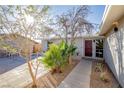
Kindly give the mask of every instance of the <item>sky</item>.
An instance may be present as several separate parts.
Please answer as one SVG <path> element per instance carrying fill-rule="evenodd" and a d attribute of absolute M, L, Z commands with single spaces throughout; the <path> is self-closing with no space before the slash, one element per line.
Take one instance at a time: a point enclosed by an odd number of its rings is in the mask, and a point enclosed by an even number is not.
<path fill-rule="evenodd" d="M 103 5 L 92 5 L 88 6 L 90 7 L 90 12 L 91 12 L 87 18 L 87 19 L 90 23 L 101 24 L 102 17 L 104 12 L 105 6 Z M 74 7 L 79 7 L 74 5 L 73 6 L 71 5 L 52 5 L 49 7 L 51 7 L 49 12 L 51 12 L 49 13 L 53 15 L 51 16 L 61 15 L 59 14 L 65 13 L 69 10 L 73 8 Z M 92 31 L 95 33 L 99 31 L 99 30 L 100 29 L 96 29 Z M 31 18 L 28 19 L 31 21 Z"/>
<path fill-rule="evenodd" d="M 100 24 L 101 22 L 102 17 L 104 12 L 105 6 L 103 5 L 91 5 L 89 6 L 90 8 L 90 12 L 91 12 L 87 18 L 88 21 L 92 23 Z M 51 8 L 50 12 L 54 15 L 58 15 L 66 12 L 74 7 L 78 7 L 77 6 L 65 5 L 59 5 L 57 6 L 51 6 Z"/>

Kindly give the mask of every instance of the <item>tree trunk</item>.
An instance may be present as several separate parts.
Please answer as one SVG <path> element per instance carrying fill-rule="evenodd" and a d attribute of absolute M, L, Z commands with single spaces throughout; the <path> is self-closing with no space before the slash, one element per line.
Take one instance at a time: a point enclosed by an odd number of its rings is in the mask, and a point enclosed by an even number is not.
<path fill-rule="evenodd" d="M 35 73 L 35 80 L 37 77 L 38 68 L 40 64 L 38 61 L 38 51 L 37 54 L 37 58 L 36 56 L 37 60 L 37 65 Z"/>
<path fill-rule="evenodd" d="M 57 73 L 62 73 L 61 68 L 62 67 L 57 66 L 56 69 Z"/>
<path fill-rule="evenodd" d="M 57 66 L 57 67 L 52 69 L 51 72 L 51 74 L 58 73 L 62 73 L 61 67 Z"/>
<path fill-rule="evenodd" d="M 70 53 L 69 58 L 69 64 L 72 64 L 72 55 Z"/>
<path fill-rule="evenodd" d="M 68 44 L 68 35 L 67 37 L 68 34 L 67 27 L 66 29 L 65 33 L 66 31 L 65 40 L 66 44 Z"/>
<path fill-rule="evenodd" d="M 33 81 L 32 87 L 35 88 L 37 87 L 36 79 L 34 74 L 33 73 L 32 66 L 31 68 L 30 60 L 27 60 L 29 71 L 30 74 Z"/>

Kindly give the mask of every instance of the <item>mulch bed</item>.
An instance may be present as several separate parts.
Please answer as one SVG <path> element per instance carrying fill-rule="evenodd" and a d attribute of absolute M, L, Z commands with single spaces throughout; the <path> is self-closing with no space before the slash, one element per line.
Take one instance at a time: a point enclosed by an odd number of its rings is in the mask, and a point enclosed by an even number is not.
<path fill-rule="evenodd" d="M 119 87 L 119 84 L 111 71 L 105 62 L 96 60 L 92 62 L 92 69 L 91 76 L 90 87 L 93 88 L 115 88 Z M 102 70 L 101 72 L 98 68 L 98 65 L 99 63 L 102 64 L 103 67 Z M 105 73 L 105 76 L 106 80 L 101 79 L 101 73 Z"/>
<path fill-rule="evenodd" d="M 62 73 L 57 73 L 51 74 L 51 72 L 49 72 L 43 76 L 38 79 L 37 82 L 37 87 L 40 88 L 50 88 L 54 87 L 54 88 L 58 86 L 65 78 L 72 70 L 79 62 L 79 60 L 73 60 L 73 63 L 71 64 L 66 65 L 62 70 Z M 27 88 L 31 88 L 32 86 L 32 84 L 30 84 L 25 87 Z"/>

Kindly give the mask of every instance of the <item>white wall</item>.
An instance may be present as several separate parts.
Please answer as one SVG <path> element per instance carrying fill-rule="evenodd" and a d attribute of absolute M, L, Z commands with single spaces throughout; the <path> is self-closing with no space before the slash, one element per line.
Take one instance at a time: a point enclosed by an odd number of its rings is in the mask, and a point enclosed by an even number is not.
<path fill-rule="evenodd" d="M 75 40 L 75 46 L 77 47 L 76 52 L 80 53 L 79 54 L 79 56 L 83 57 L 84 55 L 84 50 L 83 39 L 81 38 L 79 38 Z"/>
<path fill-rule="evenodd" d="M 51 39 L 50 41 L 56 44 L 58 44 L 63 40 L 59 39 Z"/>
<path fill-rule="evenodd" d="M 77 54 L 78 52 L 80 57 L 85 57 L 85 40 L 92 40 L 92 41 L 95 39 L 87 39 L 81 38 L 77 38 L 75 41 L 75 46 L 77 47 L 76 52 Z M 95 42 L 92 42 L 92 58 L 96 58 L 97 60 L 96 55 L 96 46 Z M 43 51 L 46 51 L 48 47 L 47 42 L 45 39 L 42 44 L 43 44 Z M 51 39 L 50 42 L 52 42 L 56 44 L 58 44 L 63 40 L 59 39 Z M 76 57 L 76 54 L 75 55 Z"/>
<path fill-rule="evenodd" d="M 47 40 L 42 40 L 42 47 L 43 51 L 46 51 L 48 47 L 47 42 Z"/>
<path fill-rule="evenodd" d="M 75 41 L 75 46 L 77 47 L 76 52 L 80 53 L 79 54 L 79 56 L 82 56 L 80 57 L 84 56 L 84 50 L 83 45 L 84 47 L 83 43 L 83 39 L 81 38 L 77 38 Z M 50 41 L 56 44 L 58 44 L 62 41 L 59 39 L 54 39 L 50 40 Z"/>
<path fill-rule="evenodd" d="M 95 58 L 96 58 L 96 41 L 95 43 L 92 39 L 92 57 Z"/>
<path fill-rule="evenodd" d="M 119 27 L 119 31 L 118 32 L 114 32 L 112 29 L 111 33 L 109 33 L 107 38 L 105 39 L 104 46 L 104 58 L 107 63 L 118 80 L 123 87 L 124 87 L 124 19 L 123 19 Z"/>

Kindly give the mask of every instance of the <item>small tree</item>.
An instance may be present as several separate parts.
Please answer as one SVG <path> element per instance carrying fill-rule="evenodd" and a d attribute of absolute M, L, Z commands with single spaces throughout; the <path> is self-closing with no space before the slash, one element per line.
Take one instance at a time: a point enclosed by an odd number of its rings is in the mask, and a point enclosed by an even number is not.
<path fill-rule="evenodd" d="M 60 15 L 58 15 L 56 21 L 57 21 L 56 24 L 58 27 L 58 34 L 60 33 L 59 37 L 60 36 L 63 36 L 65 39 L 66 43 L 68 43 L 68 38 L 72 39 L 70 41 L 71 44 L 74 43 L 74 42 L 76 38 L 76 37 L 81 36 L 85 33 L 91 33 L 92 29 L 94 28 L 93 24 L 87 21 L 86 18 L 90 12 L 89 10 L 89 6 L 78 6 L 80 7 L 75 7 L 67 12 L 68 13 L 64 13 Z"/>
<path fill-rule="evenodd" d="M 47 6 L 33 6 L 29 5 L 31 6 L 0 6 L 0 27 L 2 27 L 2 33 L 6 34 L 8 37 L 11 41 L 15 42 L 18 49 L 20 50 L 19 53 L 20 54 L 25 58 L 27 63 L 28 63 L 29 71 L 33 81 L 33 87 L 35 87 L 37 86 L 36 82 L 36 78 L 38 67 L 40 63 L 37 60 L 37 65 L 35 69 L 35 71 L 33 71 L 33 65 L 31 61 L 32 57 L 33 49 L 33 43 L 31 42 L 30 41 L 34 39 L 37 39 L 42 32 L 44 27 L 43 25 L 44 21 L 44 20 L 48 18 L 46 18 L 49 7 Z M 18 36 L 22 36 L 22 38 L 14 40 L 13 37 L 18 38 Z M 38 57 L 38 50 L 37 52 L 37 59 Z M 10 34 L 14 34 L 12 35 L 10 35 Z M 23 39 L 24 38 L 26 39 Z"/>
<path fill-rule="evenodd" d="M 52 73 L 57 72 L 61 72 L 60 68 L 61 70 L 61 68 L 64 64 L 65 63 L 61 54 L 61 52 L 59 46 L 54 44 L 51 44 L 48 51 L 46 52 L 42 60 L 42 61 L 45 65 L 47 67 L 51 69 L 52 69 Z"/>
<path fill-rule="evenodd" d="M 46 67 L 52 69 L 52 73 L 57 72 L 61 73 L 62 72 L 61 69 L 67 62 L 67 59 L 70 53 L 73 54 L 71 53 L 75 53 L 73 52 L 77 49 L 76 48 L 72 46 L 68 46 L 67 43 L 66 44 L 63 40 L 59 45 L 54 44 L 50 44 L 49 50 L 46 52 L 44 56 L 41 60 L 45 65 Z"/>
<path fill-rule="evenodd" d="M 62 38 L 64 38 L 66 43 L 71 45 L 69 46 L 71 46 L 76 42 L 74 42 L 77 37 L 80 36 L 81 36 L 85 33 L 91 33 L 92 29 L 94 28 L 93 24 L 88 22 L 86 19 L 86 18 L 90 12 L 89 10 L 89 6 L 78 6 L 80 7 L 75 7 L 67 12 L 60 15 L 58 15 L 56 20 L 57 22 L 55 24 L 58 28 L 56 33 L 58 34 L 55 34 Z M 70 58 L 69 60 L 71 60 L 71 53 L 70 55 L 69 59 Z"/>

